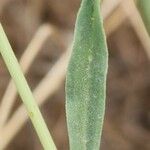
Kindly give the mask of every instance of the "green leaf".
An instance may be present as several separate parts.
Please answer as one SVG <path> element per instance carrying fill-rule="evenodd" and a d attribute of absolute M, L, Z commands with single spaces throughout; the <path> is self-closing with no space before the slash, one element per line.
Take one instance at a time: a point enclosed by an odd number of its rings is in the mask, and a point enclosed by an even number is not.
<path fill-rule="evenodd" d="M 73 49 L 67 72 L 66 87 L 66 104 L 67 122 L 69 135 L 70 147 L 71 150 L 99 150 L 100 145 L 100 141 L 103 124 L 104 115 L 105 107 L 106 85 L 106 77 L 108 65 L 108 55 L 105 35 L 104 33 L 100 11 L 100 0 L 83 0 L 81 5 L 77 19 L 75 30 L 75 34 L 74 38 Z"/>
<path fill-rule="evenodd" d="M 150 0 L 137 0 L 137 5 L 139 9 L 140 13 L 146 27 L 149 34 L 150 36 Z"/>

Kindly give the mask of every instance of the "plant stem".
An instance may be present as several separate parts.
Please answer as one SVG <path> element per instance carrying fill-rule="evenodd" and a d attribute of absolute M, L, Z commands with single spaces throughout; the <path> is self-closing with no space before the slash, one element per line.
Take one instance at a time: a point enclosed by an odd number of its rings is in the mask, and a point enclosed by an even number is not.
<path fill-rule="evenodd" d="M 43 44 L 46 40 L 52 33 L 51 27 L 50 26 L 45 24 L 40 27 L 39 28 L 35 35 L 31 41 L 28 45 L 21 57 L 19 63 L 22 69 L 23 74 L 25 75 L 28 71 L 34 60 L 39 53 L 42 48 L 41 48 Z M 5 124 L 7 120 L 14 105 L 16 96 L 17 96 L 17 91 L 13 81 L 11 80 L 10 80 L 1 101 L 0 108 L 0 115 L 1 113 L 0 122 L 0 127 L 3 127 Z"/>
<path fill-rule="evenodd" d="M 150 36 L 150 0 L 137 0 L 137 5 L 139 9 L 141 16 L 144 22 L 146 28 Z"/>
<path fill-rule="evenodd" d="M 32 93 L 24 76 L 22 72 L 18 62 L 10 45 L 5 33 L 1 24 L 0 25 L 0 51 L 4 60 L 5 63 L 10 73 L 18 91 L 27 110 L 29 116 L 38 135 L 42 145 L 43 145 L 44 150 L 56 150 L 56 147 L 49 132 L 47 127 L 41 114 L 37 104 L 36 103 Z"/>

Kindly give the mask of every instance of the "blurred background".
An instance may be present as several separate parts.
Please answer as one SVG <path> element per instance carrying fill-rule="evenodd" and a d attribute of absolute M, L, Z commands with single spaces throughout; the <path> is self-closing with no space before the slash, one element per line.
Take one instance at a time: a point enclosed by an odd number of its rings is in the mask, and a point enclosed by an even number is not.
<path fill-rule="evenodd" d="M 65 74 L 68 57 L 67 53 L 70 49 L 76 16 L 80 4 L 80 0 L 0 0 L 0 20 L 3 26 L 18 60 L 21 60 L 21 65 L 30 86 L 33 91 L 36 98 L 41 106 L 41 110 L 58 149 L 59 150 L 68 150 L 68 139 L 65 112 L 65 94 L 64 90 L 65 80 Z M 107 39 L 109 52 L 109 67 L 107 85 L 106 113 L 102 138 L 101 145 L 101 150 L 150 150 L 150 62 L 150 39 L 147 33 L 135 4 L 132 0 L 103 0 L 101 11 L 103 15 L 105 30 L 107 35 Z M 27 117 L 26 112 L 21 104 L 20 98 L 16 93 L 14 86 L 10 80 L 10 76 L 3 61 L 0 55 L 0 132 L 0 147 L 7 150 L 43 150 L 30 122 Z"/>

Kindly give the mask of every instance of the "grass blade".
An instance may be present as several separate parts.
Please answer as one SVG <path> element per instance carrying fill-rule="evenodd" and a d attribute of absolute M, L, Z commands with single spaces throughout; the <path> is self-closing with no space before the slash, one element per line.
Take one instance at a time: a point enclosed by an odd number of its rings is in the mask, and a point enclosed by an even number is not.
<path fill-rule="evenodd" d="M 56 150 L 55 144 L 54 143 L 49 132 L 47 127 L 45 123 L 38 107 L 35 101 L 31 91 L 20 68 L 19 64 L 15 56 L 7 38 L 1 24 L 0 25 L 0 51 L 7 67 L 10 73 L 20 95 L 26 107 L 28 114 L 29 115 L 35 129 L 45 150 Z"/>
<path fill-rule="evenodd" d="M 35 98 L 39 106 L 43 104 L 48 98 L 48 97 L 50 98 L 60 87 L 65 78 L 66 70 L 68 62 L 68 58 L 70 54 L 70 46 L 68 49 L 54 65 L 46 75 L 37 86 L 33 92 Z M 2 145 L 2 148 L 6 148 L 7 146 L 18 132 L 20 131 L 23 125 L 24 125 L 28 118 L 27 114 L 22 104 L 14 113 L 5 126 L 2 131 L 1 134 L 3 141 L 1 145 Z M 51 83 L 52 84 L 47 84 L 47 83 Z M 17 125 L 16 123 L 17 121 Z"/>
<path fill-rule="evenodd" d="M 25 75 L 27 73 L 36 56 L 37 56 L 40 51 L 43 44 L 46 40 L 48 37 L 48 36 L 52 34 L 52 30 L 51 26 L 46 24 L 46 25 L 41 26 L 36 33 L 34 37 L 25 50 L 21 57 L 20 62 L 19 62 L 22 69 L 22 71 Z M 17 91 L 15 86 L 13 80 L 11 79 L 6 89 L 0 104 L 0 115 L 1 113 L 0 120 L 0 128 L 4 126 L 7 121 L 8 118 L 11 112 L 13 106 L 15 102 L 15 99 L 17 95 Z"/>

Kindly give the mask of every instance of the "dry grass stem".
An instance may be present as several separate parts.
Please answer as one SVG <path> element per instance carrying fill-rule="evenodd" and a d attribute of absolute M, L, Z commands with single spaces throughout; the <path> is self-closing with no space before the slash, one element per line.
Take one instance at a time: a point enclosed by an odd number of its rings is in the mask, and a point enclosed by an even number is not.
<path fill-rule="evenodd" d="M 113 11 L 118 7 L 116 6 L 120 6 L 119 5 L 122 0 L 111 0 L 111 1 L 110 3 L 110 0 L 104 0 L 102 5 L 102 9 L 101 7 L 103 18 L 105 19 L 110 16 Z M 111 5 L 109 4 L 111 3 Z"/>
<path fill-rule="evenodd" d="M 146 53 L 147 53 L 148 58 L 150 59 L 150 38 L 144 24 L 142 19 L 137 9 L 133 0 L 127 0 L 122 2 L 122 7 L 128 18 L 131 22 L 132 27 L 133 25 L 133 29 L 134 29 L 142 44 Z"/>
<path fill-rule="evenodd" d="M 122 8 L 121 7 L 117 7 L 115 11 L 105 20 L 105 30 L 107 34 L 107 35 L 111 35 L 113 31 L 114 32 L 117 28 L 118 29 L 119 26 L 125 21 L 127 17 L 122 10 Z"/>

